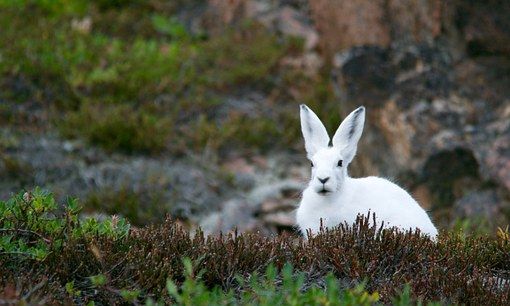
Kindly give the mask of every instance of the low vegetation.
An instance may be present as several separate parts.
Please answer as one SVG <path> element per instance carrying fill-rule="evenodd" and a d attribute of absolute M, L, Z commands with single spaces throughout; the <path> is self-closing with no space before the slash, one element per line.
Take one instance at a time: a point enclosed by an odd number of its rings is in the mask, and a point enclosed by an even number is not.
<path fill-rule="evenodd" d="M 0 97 L 11 104 L 26 103 L 38 105 L 50 113 L 50 123 L 58 128 L 63 136 L 82 139 L 111 151 L 157 154 L 163 151 L 180 154 L 206 147 L 214 151 L 225 150 L 238 144 L 248 149 L 268 150 L 278 144 L 284 147 L 297 142 L 298 125 L 296 113 L 297 105 L 303 102 L 314 104 L 329 102 L 333 97 L 326 77 L 319 75 L 306 75 L 300 70 L 281 63 L 284 57 L 299 56 L 302 52 L 302 43 L 299 39 L 277 35 L 248 19 L 238 27 L 215 35 L 199 30 L 192 31 L 178 20 L 178 8 L 188 5 L 200 5 L 200 1 L 169 5 L 166 1 L 112 1 L 88 1 L 80 0 L 58 1 L 0 1 L 0 26 L 3 30 L 0 42 Z M 0 122 L 25 124 L 24 117 L 8 107 L 0 107 Z M 238 101 L 227 107 L 227 100 L 245 99 L 247 92 L 255 92 L 264 96 L 253 104 L 250 112 L 238 107 L 251 101 Z"/>
<path fill-rule="evenodd" d="M 104 304 L 126 303 L 155 305 L 174 302 L 185 305 L 231 305 L 240 304 L 263 305 L 279 304 L 296 305 L 314 304 L 341 305 L 369 305 L 377 303 L 393 303 L 401 305 L 419 303 L 507 305 L 510 300 L 509 279 L 510 267 L 510 234 L 501 228 L 495 236 L 467 236 L 457 232 L 442 233 L 436 243 L 417 233 L 399 233 L 370 226 L 368 217 L 360 217 L 353 226 L 343 225 L 333 231 L 325 231 L 315 237 L 302 238 L 289 236 L 265 237 L 255 233 L 239 234 L 234 233 L 206 237 L 199 230 L 192 235 L 170 219 L 161 224 L 132 229 L 123 218 L 112 217 L 101 220 L 79 218 L 80 207 L 75 200 L 69 199 L 64 205 L 58 205 L 50 193 L 37 189 L 32 192 L 21 193 L 0 204 L 0 300 L 25 303 Z"/>

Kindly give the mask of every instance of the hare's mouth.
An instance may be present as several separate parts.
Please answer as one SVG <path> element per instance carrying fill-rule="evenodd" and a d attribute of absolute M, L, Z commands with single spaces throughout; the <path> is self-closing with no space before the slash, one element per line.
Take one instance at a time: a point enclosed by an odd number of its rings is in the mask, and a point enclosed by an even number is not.
<path fill-rule="evenodd" d="M 318 194 L 322 195 L 323 196 L 327 195 L 327 194 L 331 193 L 331 191 L 324 188 L 322 189 L 319 191 L 318 190 Z"/>

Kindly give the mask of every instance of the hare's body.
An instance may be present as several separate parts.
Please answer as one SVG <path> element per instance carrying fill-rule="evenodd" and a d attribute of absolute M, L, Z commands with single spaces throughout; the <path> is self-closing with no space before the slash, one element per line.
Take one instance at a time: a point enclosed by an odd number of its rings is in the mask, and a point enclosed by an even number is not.
<path fill-rule="evenodd" d="M 345 118 L 334 135 L 331 141 L 324 126 L 318 117 L 307 106 L 301 105 L 301 122 L 307 156 L 310 160 L 312 165 L 311 181 L 305 190 L 297 213 L 297 223 L 304 235 L 310 229 L 314 234 L 319 230 L 321 223 L 325 227 L 333 227 L 345 222 L 352 225 L 359 214 L 375 213 L 377 224 L 384 222 L 384 227 L 395 227 L 405 230 L 413 230 L 417 228 L 423 233 L 433 238 L 437 235 L 437 230 L 426 213 L 420 206 L 406 191 L 390 181 L 378 177 L 350 178 L 347 172 L 347 167 L 356 154 L 357 145 L 362 133 L 365 116 L 365 107 L 358 108 Z"/>
<path fill-rule="evenodd" d="M 377 222 L 384 221 L 384 227 L 389 228 L 394 226 L 404 230 L 419 228 L 421 232 L 432 237 L 437 236 L 437 231 L 426 213 L 412 197 L 404 190 L 390 181 L 377 177 L 367 177 L 363 178 L 346 178 L 341 189 L 333 196 L 326 198 L 316 193 L 310 186 L 304 190 L 302 200 L 297 212 L 297 221 L 304 235 L 307 229 L 311 229 L 313 234 L 319 231 L 321 219 L 324 227 L 334 227 L 342 223 L 353 224 L 359 214 L 375 213 Z"/>

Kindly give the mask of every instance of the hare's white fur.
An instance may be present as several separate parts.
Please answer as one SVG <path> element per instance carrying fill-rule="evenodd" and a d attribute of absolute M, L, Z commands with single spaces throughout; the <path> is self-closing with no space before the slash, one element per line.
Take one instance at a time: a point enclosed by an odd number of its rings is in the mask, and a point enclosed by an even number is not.
<path fill-rule="evenodd" d="M 325 127 L 315 113 L 305 105 L 301 105 L 300 109 L 301 125 L 308 159 L 312 162 L 312 170 L 311 177 L 308 187 L 304 190 L 296 218 L 298 225 L 304 236 L 309 228 L 314 234 L 319 231 L 321 223 L 325 227 L 334 227 L 342 223 L 353 224 L 359 214 L 375 213 L 377 224 L 384 222 L 384 228 L 396 227 L 402 230 L 419 229 L 423 233 L 434 239 L 437 235 L 437 230 L 427 214 L 413 198 L 406 191 L 395 184 L 385 179 L 377 177 L 353 178 L 348 176 L 347 167 L 356 154 L 357 145 L 362 133 L 365 117 L 365 107 L 360 107 L 347 116 L 337 130 L 331 142 Z"/>

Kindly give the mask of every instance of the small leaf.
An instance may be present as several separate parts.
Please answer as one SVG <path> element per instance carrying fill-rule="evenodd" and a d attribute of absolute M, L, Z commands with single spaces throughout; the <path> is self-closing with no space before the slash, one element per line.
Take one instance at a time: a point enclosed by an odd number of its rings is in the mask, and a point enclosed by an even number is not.
<path fill-rule="evenodd" d="M 107 280 L 106 276 L 102 274 L 97 274 L 99 275 L 90 276 L 89 278 L 93 285 L 97 287 L 105 285 Z"/>
<path fill-rule="evenodd" d="M 140 290 L 130 290 L 122 289 L 120 292 L 120 294 L 125 300 L 129 302 L 133 302 L 137 299 L 140 294 Z"/>

